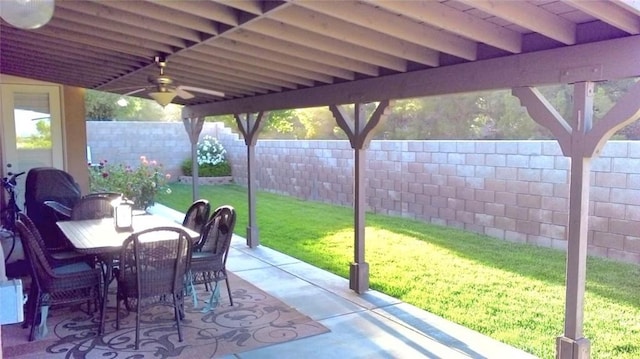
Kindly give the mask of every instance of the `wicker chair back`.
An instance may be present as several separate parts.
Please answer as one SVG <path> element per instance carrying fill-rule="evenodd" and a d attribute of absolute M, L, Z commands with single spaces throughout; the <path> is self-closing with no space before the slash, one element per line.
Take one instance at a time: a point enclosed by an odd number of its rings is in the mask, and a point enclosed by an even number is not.
<path fill-rule="evenodd" d="M 189 266 L 191 255 L 191 240 L 189 236 L 184 230 L 173 227 L 158 227 L 133 233 L 124 243 L 120 254 L 119 265 L 116 275 L 118 285 L 117 296 L 116 327 L 119 327 L 119 309 L 121 301 L 125 301 L 127 309 L 136 309 L 136 336 L 135 345 L 138 350 L 141 311 L 148 305 L 161 303 L 173 306 L 180 341 L 182 341 L 180 318 L 184 308 L 183 286 L 185 273 Z"/>
<path fill-rule="evenodd" d="M 199 233 L 202 233 L 203 226 L 205 225 L 210 215 L 210 211 L 211 207 L 209 202 L 205 199 L 200 199 L 193 202 L 190 206 L 185 214 L 182 225 Z"/>
<path fill-rule="evenodd" d="M 97 219 L 108 218 L 113 217 L 113 208 L 112 201 L 109 197 L 95 196 L 81 198 L 73 207 L 71 213 L 71 220 Z"/>

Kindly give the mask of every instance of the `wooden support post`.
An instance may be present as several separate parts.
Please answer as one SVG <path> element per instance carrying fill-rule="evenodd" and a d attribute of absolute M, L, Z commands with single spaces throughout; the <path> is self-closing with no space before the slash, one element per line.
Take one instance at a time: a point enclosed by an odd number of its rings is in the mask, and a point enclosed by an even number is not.
<path fill-rule="evenodd" d="M 243 135 L 245 143 L 247 147 L 247 153 L 248 203 L 248 221 L 246 243 L 250 248 L 256 248 L 259 244 L 259 232 L 256 219 L 256 208 L 255 181 L 255 148 L 259 133 L 263 125 L 263 111 L 256 114 L 246 114 L 243 120 L 239 114 L 235 114 L 234 116 L 239 129 Z"/>
<path fill-rule="evenodd" d="M 512 90 L 513 95 L 518 97 L 534 120 L 550 130 L 558 141 L 564 155 L 571 158 L 569 214 L 567 237 L 566 294 L 564 334 L 556 339 L 556 358 L 561 359 L 588 359 L 590 355 L 590 341 L 583 336 L 584 302 L 586 270 L 588 218 L 591 160 L 593 156 L 599 154 L 606 141 L 617 131 L 640 117 L 640 83 L 637 84 L 593 127 L 593 107 L 594 85 L 591 81 L 574 84 L 574 102 L 572 120 L 566 122 L 539 92 L 531 88 L 516 88 Z"/>
<path fill-rule="evenodd" d="M 347 112 L 344 107 L 331 104 L 330 108 L 338 124 L 348 136 L 351 146 L 354 150 L 354 248 L 354 261 L 350 267 L 350 288 L 358 293 L 363 293 L 369 289 L 369 266 L 365 259 L 365 219 L 366 203 L 365 184 L 366 162 L 366 152 L 372 136 L 372 130 L 386 118 L 386 111 L 390 103 L 387 99 L 380 103 L 367 122 L 364 118 L 362 104 L 358 103 L 354 104 L 353 114 Z"/>
<path fill-rule="evenodd" d="M 193 118 L 184 118 L 183 123 L 189 137 L 191 145 L 192 173 L 192 200 L 195 201 L 199 199 L 199 175 L 197 159 L 197 144 L 203 127 L 204 121 L 204 117 L 195 117 Z"/>

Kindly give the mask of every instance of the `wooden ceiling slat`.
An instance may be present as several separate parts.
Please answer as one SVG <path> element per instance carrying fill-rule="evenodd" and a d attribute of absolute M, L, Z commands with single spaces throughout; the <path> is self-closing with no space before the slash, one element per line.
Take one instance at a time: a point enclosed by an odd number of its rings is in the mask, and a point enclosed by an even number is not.
<path fill-rule="evenodd" d="M 415 44 L 355 25 L 323 14 L 319 14 L 303 8 L 293 6 L 272 14 L 267 14 L 267 17 L 299 28 L 306 29 L 350 44 L 364 47 L 373 50 L 382 52 L 388 55 L 399 56 L 415 62 L 425 64 L 431 66 L 437 66 L 439 62 L 439 54 L 431 49 L 419 46 Z"/>
<path fill-rule="evenodd" d="M 139 57 L 127 55 L 120 53 L 109 52 L 108 50 L 75 43 L 68 43 L 61 39 L 53 37 L 45 37 L 43 42 L 43 36 L 39 36 L 29 33 L 22 35 L 19 43 L 11 41 L 0 41 L 0 45 L 4 46 L 8 44 L 25 48 L 35 53 L 41 52 L 47 54 L 51 57 L 60 56 L 68 56 L 75 55 L 80 62 L 87 58 L 95 58 L 101 60 L 104 64 L 117 65 L 120 67 L 126 67 L 132 70 L 136 67 L 130 66 L 140 60 Z M 60 48 L 65 48 L 64 52 L 60 52 Z"/>
<path fill-rule="evenodd" d="M 612 0 L 612 2 L 613 2 L 622 8 L 636 15 L 640 16 L 640 1 L 634 0 Z"/>
<path fill-rule="evenodd" d="M 97 47 L 127 54 L 152 58 L 158 53 L 155 51 L 130 44 L 103 38 L 99 39 L 93 36 L 77 32 L 78 31 L 71 31 L 61 27 L 57 27 L 53 25 L 49 26 L 49 25 L 37 30 L 41 34 L 58 38 L 65 41 L 75 42 L 86 45 Z"/>
<path fill-rule="evenodd" d="M 56 11 L 56 17 L 65 20 L 70 24 L 69 28 L 74 29 L 74 23 L 80 24 L 84 26 L 94 27 L 109 32 L 116 30 L 118 33 L 129 34 L 137 34 L 141 31 L 137 27 L 126 24 L 115 22 L 111 20 L 98 18 L 99 19 L 80 16 L 81 13 L 76 12 L 62 8 L 57 10 Z M 166 33 L 161 33 L 153 31 L 145 31 L 144 34 L 145 39 L 156 42 L 180 48 L 186 47 L 185 40 L 178 37 L 171 36 Z"/>
<path fill-rule="evenodd" d="M 400 39 L 468 60 L 476 60 L 477 45 L 471 41 L 437 29 L 414 22 L 374 7 L 368 4 L 346 1 L 340 5 L 340 11 L 336 11 L 336 5 L 330 1 L 299 1 L 297 5 L 335 17 Z"/>
<path fill-rule="evenodd" d="M 208 73 L 207 76 L 226 75 L 234 76 L 240 79 L 244 79 L 244 83 L 251 84 L 252 86 L 268 88 L 274 91 L 278 91 L 284 88 L 296 89 L 297 85 L 293 82 L 277 80 L 271 77 L 255 73 L 250 73 L 218 64 L 207 62 L 201 56 L 199 59 L 197 55 L 192 54 L 190 55 L 186 55 L 176 58 L 172 58 L 172 63 L 178 63 L 183 65 L 190 70 L 202 73 Z"/>
<path fill-rule="evenodd" d="M 520 1 L 502 1 L 480 0 L 461 0 L 469 5 L 518 25 L 539 33 L 564 44 L 571 45 L 576 44 L 576 28 L 575 24 L 528 2 Z"/>
<path fill-rule="evenodd" d="M 187 58 L 196 60 L 205 65 L 216 67 L 218 71 L 223 71 L 234 68 L 247 74 L 249 78 L 254 78 L 253 75 L 259 76 L 273 83 L 286 88 L 296 88 L 298 84 L 303 84 L 306 86 L 311 86 L 315 83 L 313 81 L 303 77 L 295 76 L 289 73 L 269 70 L 256 66 L 241 64 L 223 58 L 219 58 L 202 52 L 193 51 L 186 54 L 181 54 L 180 58 Z"/>
<path fill-rule="evenodd" d="M 218 3 L 249 13 L 256 15 L 260 15 L 263 14 L 263 2 L 258 0 L 228 1 L 230 0 L 212 0 Z"/>
<path fill-rule="evenodd" d="M 51 64 L 49 65 L 40 63 L 36 64 L 29 62 L 29 57 L 23 57 L 15 56 L 19 60 L 19 65 L 14 64 L 2 65 L 3 71 L 10 74 L 23 74 L 20 76 L 27 77 L 25 73 L 42 80 L 57 83 L 57 78 L 64 76 L 67 80 L 66 84 L 85 87 L 87 83 L 103 80 L 102 76 L 93 76 L 92 73 L 72 72 L 73 68 L 65 68 L 56 64 Z"/>
<path fill-rule="evenodd" d="M 326 53 L 322 51 L 308 47 L 298 45 L 272 37 L 246 30 L 240 30 L 234 32 L 225 37 L 233 40 L 276 51 L 277 52 L 289 54 L 290 56 L 297 57 L 307 60 L 320 62 L 359 73 L 375 76 L 379 75 L 379 70 L 376 66 L 344 57 Z"/>
<path fill-rule="evenodd" d="M 322 73 L 342 79 L 351 80 L 355 78 L 354 72 L 339 67 L 327 65 L 328 64 L 320 62 L 316 59 L 312 60 L 302 59 L 291 55 L 287 53 L 277 52 L 271 49 L 252 45 L 226 38 L 218 38 L 216 42 L 210 45 L 240 54 L 247 54 L 258 59 L 263 58 L 303 69 Z"/>
<path fill-rule="evenodd" d="M 164 7 L 159 3 L 140 1 L 104 1 L 100 3 L 107 7 L 113 8 L 135 14 L 144 14 L 145 17 L 151 18 L 163 23 L 169 23 L 202 32 L 207 34 L 218 35 L 218 29 L 215 22 L 204 18 L 200 16 L 196 16 L 180 11 Z"/>
<path fill-rule="evenodd" d="M 59 19 L 51 20 L 46 28 L 48 29 L 52 29 L 56 28 L 61 30 L 73 32 L 88 38 L 92 38 L 91 44 L 95 46 L 101 46 L 106 41 L 115 42 L 135 48 L 149 49 L 155 52 L 163 52 L 167 53 L 175 51 L 172 47 L 163 43 L 153 41 L 145 38 L 116 31 L 103 30 L 90 26 L 84 25 L 77 23 L 71 23 L 65 20 Z"/>
<path fill-rule="evenodd" d="M 299 46 L 308 47 L 330 54 L 341 56 L 357 61 L 361 61 L 365 58 L 367 63 L 377 66 L 392 69 L 396 71 L 403 72 L 407 70 L 407 61 L 399 57 L 386 54 L 357 45 L 352 44 L 344 41 L 335 39 L 300 28 L 288 25 L 284 23 L 268 19 L 264 19 L 253 23 L 246 29 L 276 38 L 282 41 L 287 41 Z"/>
<path fill-rule="evenodd" d="M 231 74 L 218 73 L 204 70 L 191 69 L 192 63 L 182 68 L 179 56 L 175 57 L 166 65 L 165 74 L 172 78 L 177 84 L 195 86 L 194 83 L 205 82 L 216 85 L 209 89 L 218 90 L 217 85 L 226 86 L 237 91 L 245 91 L 253 93 L 258 92 L 279 91 L 281 88 L 270 83 L 266 82 L 255 81 L 251 79 L 247 79 Z M 152 67 L 148 67 L 126 77 L 126 83 L 142 87 L 152 84 L 147 79 L 158 76 L 158 71 Z M 124 81 L 114 81 L 107 86 L 103 86 L 103 88 L 117 88 L 124 87 Z"/>
<path fill-rule="evenodd" d="M 82 1 L 56 1 L 56 9 L 59 7 L 79 12 L 90 18 L 108 19 L 117 23 L 133 26 L 138 28 L 137 32 L 152 31 L 159 33 L 164 33 L 187 40 L 196 42 L 201 40 L 201 36 L 198 31 L 192 29 L 187 27 L 178 26 L 166 21 L 159 21 L 153 18 L 147 17 L 143 13 L 139 14 L 132 13 L 103 5 L 106 2 Z"/>
<path fill-rule="evenodd" d="M 520 34 L 516 32 L 478 18 L 464 12 L 458 11 L 450 7 L 434 1 L 393 1 L 367 0 L 371 3 L 391 11 L 400 13 L 407 17 L 426 23 L 472 40 L 481 42 L 514 53 L 520 53 L 522 50 L 522 39 Z"/>
<path fill-rule="evenodd" d="M 609 2 L 583 1 L 569 0 L 565 0 L 573 7 L 578 9 L 613 26 L 622 30 L 630 34 L 640 34 L 640 19 L 636 16 Z"/>
<path fill-rule="evenodd" d="M 236 26 L 239 24 L 237 11 L 227 6 L 207 1 L 195 1 L 173 0 L 163 0 L 159 1 L 155 0 L 156 4 L 164 7 L 200 17 L 202 17 L 232 26 Z"/>
<path fill-rule="evenodd" d="M 55 62 L 51 55 L 53 53 L 58 52 L 56 55 L 61 63 L 66 63 L 75 64 L 79 68 L 84 68 L 84 71 L 91 71 L 97 73 L 110 73 L 117 72 L 126 73 L 127 69 L 120 65 L 115 64 L 97 57 L 72 51 L 66 50 L 63 52 L 56 51 L 60 49 L 53 46 L 48 46 L 44 43 L 39 50 L 48 50 L 46 51 L 33 51 L 30 47 L 13 44 L 1 44 L 2 52 L 9 51 L 14 54 L 23 54 L 25 57 L 32 56 L 37 59 Z"/>
<path fill-rule="evenodd" d="M 225 60 L 230 61 L 238 65 L 243 64 L 247 66 L 260 68 L 264 71 L 273 71 L 277 73 L 303 78 L 326 83 L 333 83 L 333 78 L 332 77 L 319 72 L 315 72 L 280 63 L 267 58 L 258 58 L 252 55 L 235 53 L 219 47 L 209 46 L 200 46 L 193 51 L 196 53 L 200 53 L 211 56 L 215 56 Z"/>

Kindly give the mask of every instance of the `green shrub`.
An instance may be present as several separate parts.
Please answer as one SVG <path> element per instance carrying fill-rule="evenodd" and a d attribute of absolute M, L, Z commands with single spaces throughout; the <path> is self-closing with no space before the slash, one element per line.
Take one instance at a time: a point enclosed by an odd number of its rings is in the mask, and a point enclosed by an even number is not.
<path fill-rule="evenodd" d="M 199 177 L 212 177 L 231 176 L 231 165 L 227 162 L 223 162 L 215 165 L 205 164 L 199 165 L 198 169 L 198 173 Z M 188 159 L 183 161 L 181 166 L 182 172 L 185 176 L 192 176 L 192 159 Z"/>

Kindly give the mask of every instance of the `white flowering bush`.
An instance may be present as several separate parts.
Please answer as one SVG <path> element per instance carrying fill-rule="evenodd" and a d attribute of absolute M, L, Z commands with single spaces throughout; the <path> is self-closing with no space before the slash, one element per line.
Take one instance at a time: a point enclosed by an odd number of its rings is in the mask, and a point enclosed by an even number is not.
<path fill-rule="evenodd" d="M 225 157 L 226 151 L 223 147 L 221 143 L 215 138 L 211 136 L 207 135 L 198 143 L 197 148 L 197 159 L 198 165 L 216 165 L 222 163 L 226 161 Z"/>
<path fill-rule="evenodd" d="M 201 141 L 197 144 L 196 159 L 198 166 L 198 174 L 202 177 L 212 177 L 231 176 L 231 167 L 226 157 L 226 151 L 221 143 L 214 137 L 208 135 L 203 137 Z M 192 175 L 192 159 L 186 159 L 181 166 L 184 175 L 188 176 Z"/>

